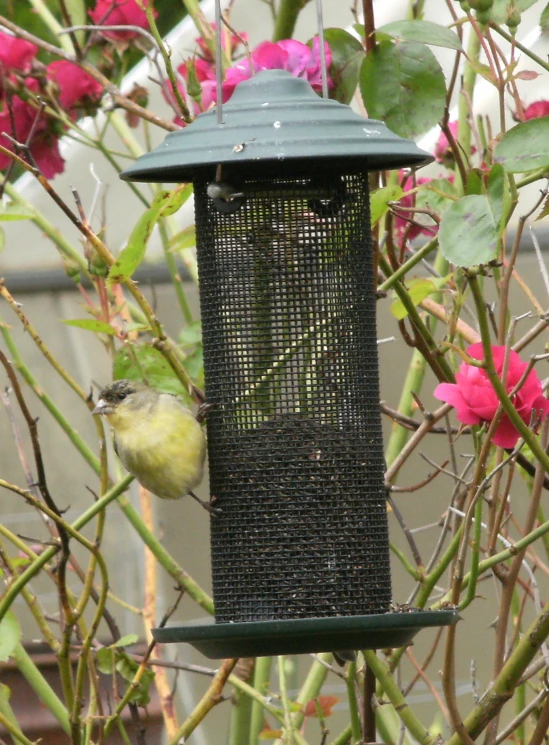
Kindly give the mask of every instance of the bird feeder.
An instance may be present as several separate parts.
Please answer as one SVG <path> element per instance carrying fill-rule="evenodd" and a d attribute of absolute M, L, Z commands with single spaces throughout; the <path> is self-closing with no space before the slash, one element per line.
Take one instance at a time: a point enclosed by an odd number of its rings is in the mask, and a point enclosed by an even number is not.
<path fill-rule="evenodd" d="M 346 106 L 317 96 L 308 83 L 280 70 L 263 71 L 239 85 L 218 122 L 214 110 L 200 115 L 192 125 L 168 135 L 164 143 L 125 171 L 121 178 L 137 182 L 193 182 L 207 402 L 214 404 L 207 421 L 211 494 L 219 511 L 211 520 L 211 548 L 215 620 L 152 630 L 159 642 L 187 641 L 211 658 L 390 647 L 406 644 L 420 628 L 454 623 L 455 612 L 391 611 L 391 583 L 376 338 L 376 291 L 372 254 L 367 171 L 421 164 L 431 159 L 412 142 L 396 136 L 380 122 L 362 118 Z"/>

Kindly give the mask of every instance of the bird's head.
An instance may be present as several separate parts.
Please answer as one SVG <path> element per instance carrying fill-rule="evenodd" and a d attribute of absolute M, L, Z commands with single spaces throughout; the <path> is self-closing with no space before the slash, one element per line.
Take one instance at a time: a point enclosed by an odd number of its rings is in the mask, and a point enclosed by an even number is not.
<path fill-rule="evenodd" d="M 114 382 L 107 386 L 100 392 L 97 404 L 91 414 L 106 416 L 111 422 L 113 417 L 122 414 L 122 412 L 129 413 L 141 409 L 157 398 L 158 394 L 143 382 L 125 379 Z"/>

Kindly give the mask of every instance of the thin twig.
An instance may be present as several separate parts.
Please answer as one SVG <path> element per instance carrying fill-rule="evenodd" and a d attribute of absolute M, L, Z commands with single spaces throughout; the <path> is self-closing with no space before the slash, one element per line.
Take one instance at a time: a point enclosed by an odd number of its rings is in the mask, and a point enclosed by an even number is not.
<path fill-rule="evenodd" d="M 33 450 L 37 475 L 37 486 L 45 503 L 56 516 L 62 519 L 62 512 L 57 506 L 50 493 L 47 484 L 45 471 L 39 439 L 37 424 L 38 420 L 31 415 L 24 398 L 16 375 L 11 364 L 2 350 L 0 350 L 0 362 L 4 366 L 20 408 L 28 428 Z M 68 598 L 66 580 L 67 565 L 70 555 L 70 550 L 69 546 L 70 540 L 68 532 L 58 523 L 57 528 L 61 549 L 57 574 L 60 599 L 68 624 L 72 616 L 72 612 Z"/>
<path fill-rule="evenodd" d="M 396 506 L 391 496 L 389 491 L 387 491 L 386 499 L 402 529 L 407 540 L 415 562 L 418 568 L 423 568 L 423 562 L 414 538 L 404 520 L 399 510 Z"/>

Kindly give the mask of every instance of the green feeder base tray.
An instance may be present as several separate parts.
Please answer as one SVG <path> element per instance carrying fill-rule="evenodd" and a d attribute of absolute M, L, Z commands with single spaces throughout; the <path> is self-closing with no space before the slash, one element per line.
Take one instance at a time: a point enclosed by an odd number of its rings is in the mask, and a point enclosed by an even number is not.
<path fill-rule="evenodd" d="M 270 656 L 274 655 L 366 649 L 393 648 L 407 645 L 419 630 L 426 627 L 436 627 L 454 624 L 458 618 L 457 610 L 421 611 L 412 610 L 375 615 L 263 621 L 216 624 L 209 619 L 203 619 L 181 626 L 170 626 L 152 629 L 153 638 L 159 643 L 188 642 L 209 659 Z"/>

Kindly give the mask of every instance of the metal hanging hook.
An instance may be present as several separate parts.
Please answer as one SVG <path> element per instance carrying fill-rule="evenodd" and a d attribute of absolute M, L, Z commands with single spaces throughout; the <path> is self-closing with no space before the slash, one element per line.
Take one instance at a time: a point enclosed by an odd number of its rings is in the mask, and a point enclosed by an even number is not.
<path fill-rule="evenodd" d="M 317 24 L 319 44 L 320 53 L 321 69 L 322 95 L 323 98 L 328 98 L 327 66 L 324 36 L 322 0 L 316 0 L 316 8 Z"/>
<path fill-rule="evenodd" d="M 221 0 L 215 0 L 215 18 L 216 28 L 215 32 L 216 42 L 216 48 L 215 52 L 217 101 L 216 109 L 217 117 L 217 124 L 222 125 L 222 79 L 223 75 L 222 62 L 222 28 L 221 5 Z"/>

